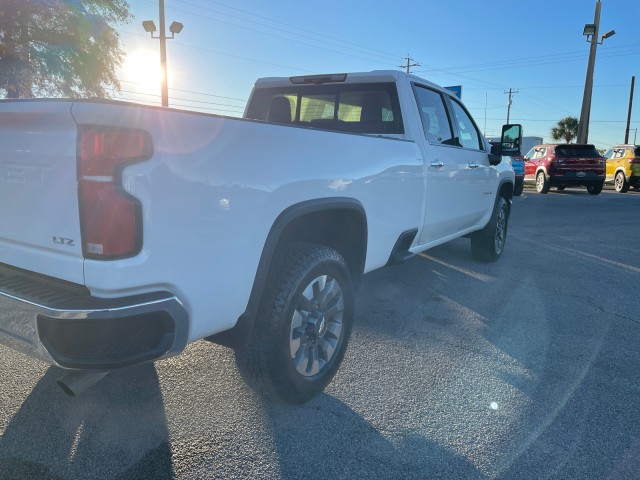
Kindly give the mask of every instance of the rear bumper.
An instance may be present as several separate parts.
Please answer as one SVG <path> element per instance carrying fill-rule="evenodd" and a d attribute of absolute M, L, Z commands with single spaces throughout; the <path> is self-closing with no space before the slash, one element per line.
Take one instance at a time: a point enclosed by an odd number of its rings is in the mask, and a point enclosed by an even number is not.
<path fill-rule="evenodd" d="M 82 287 L 65 283 L 0 266 L 0 343 L 44 361 L 64 368 L 90 370 L 108 370 L 151 361 L 180 352 L 185 348 L 188 334 L 188 314 L 176 296 L 164 292 L 160 292 L 115 299 L 94 298 Z"/>
<path fill-rule="evenodd" d="M 553 186 L 558 185 L 567 185 L 565 186 L 576 185 L 603 184 L 605 180 L 605 174 L 599 175 L 593 172 L 565 172 L 563 173 L 555 173 L 548 176 L 549 184 Z"/>

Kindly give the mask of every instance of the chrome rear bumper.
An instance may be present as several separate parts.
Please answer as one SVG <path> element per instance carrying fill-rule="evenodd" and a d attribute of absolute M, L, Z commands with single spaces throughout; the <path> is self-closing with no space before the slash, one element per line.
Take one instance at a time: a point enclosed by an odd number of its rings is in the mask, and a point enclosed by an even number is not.
<path fill-rule="evenodd" d="M 51 364 L 73 369 L 106 370 L 154 360 L 180 352 L 185 348 L 188 334 L 188 314 L 178 299 L 170 293 L 160 292 L 115 299 L 93 298 L 84 287 L 61 282 L 0 265 L 0 343 Z"/>

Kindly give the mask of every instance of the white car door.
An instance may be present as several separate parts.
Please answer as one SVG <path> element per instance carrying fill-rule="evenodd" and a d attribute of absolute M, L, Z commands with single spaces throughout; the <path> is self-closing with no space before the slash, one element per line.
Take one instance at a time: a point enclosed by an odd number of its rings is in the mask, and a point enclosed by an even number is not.
<path fill-rule="evenodd" d="M 426 204 L 423 228 L 419 240 L 420 245 L 436 243 L 454 235 L 478 223 L 482 214 L 486 212 L 490 188 L 488 154 L 479 148 L 484 147 L 477 129 L 469 118 L 452 112 L 443 94 L 434 89 L 419 85 L 414 85 L 415 93 L 423 125 L 424 135 L 424 148 L 426 163 Z M 457 137 L 459 131 L 465 135 L 462 145 Z M 474 139 L 474 131 L 476 144 L 470 144 Z M 475 128 L 468 130 L 469 124 Z M 462 127 L 458 116 L 463 122 Z"/>
<path fill-rule="evenodd" d="M 455 154 L 461 170 L 460 174 L 465 190 L 459 193 L 463 199 L 464 207 L 463 230 L 478 225 L 487 212 L 492 210 L 496 195 L 496 189 L 499 183 L 497 170 L 489 162 L 489 157 L 484 140 L 471 116 L 457 99 L 449 96 L 454 126 L 454 130 L 457 134 L 458 144 L 460 148 Z"/>

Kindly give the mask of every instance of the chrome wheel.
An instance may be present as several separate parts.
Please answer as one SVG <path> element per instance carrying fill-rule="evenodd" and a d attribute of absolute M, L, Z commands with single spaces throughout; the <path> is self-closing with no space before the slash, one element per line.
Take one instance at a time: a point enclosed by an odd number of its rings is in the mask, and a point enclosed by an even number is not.
<path fill-rule="evenodd" d="M 616 192 L 622 193 L 626 193 L 629 189 L 629 185 L 627 181 L 623 172 L 619 171 L 615 176 L 614 181 L 614 185 Z"/>
<path fill-rule="evenodd" d="M 546 194 L 549 190 L 549 184 L 544 172 L 543 171 L 539 171 L 536 176 L 536 191 L 539 193 Z"/>
<path fill-rule="evenodd" d="M 342 336 L 343 326 L 344 299 L 341 287 L 336 279 L 327 275 L 321 275 L 311 281 L 301 294 L 291 320 L 290 337 L 290 354 L 297 371 L 305 377 L 310 377 L 319 374 L 334 355 Z"/>

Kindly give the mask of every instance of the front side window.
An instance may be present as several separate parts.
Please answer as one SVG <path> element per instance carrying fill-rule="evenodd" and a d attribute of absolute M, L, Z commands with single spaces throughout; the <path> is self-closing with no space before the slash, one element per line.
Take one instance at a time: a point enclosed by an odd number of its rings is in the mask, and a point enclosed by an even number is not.
<path fill-rule="evenodd" d="M 624 148 L 620 148 L 615 150 L 613 158 L 623 158 L 625 153 L 625 149 Z"/>
<path fill-rule="evenodd" d="M 451 127 L 442 96 L 440 93 L 430 89 L 416 85 L 414 89 L 417 103 L 419 108 L 425 136 L 430 143 L 450 145 L 454 145 L 453 139 L 453 135 Z"/>
<path fill-rule="evenodd" d="M 455 123 L 458 129 L 459 135 L 459 143 L 461 147 L 477 150 L 482 150 L 483 148 L 480 139 L 480 134 L 468 113 L 464 109 L 458 102 L 452 99 L 453 113 L 455 119 Z"/>

